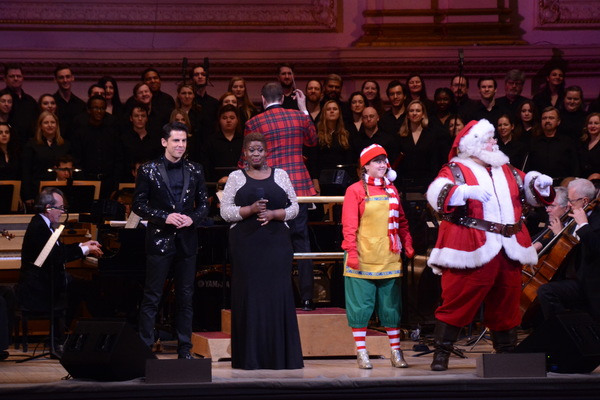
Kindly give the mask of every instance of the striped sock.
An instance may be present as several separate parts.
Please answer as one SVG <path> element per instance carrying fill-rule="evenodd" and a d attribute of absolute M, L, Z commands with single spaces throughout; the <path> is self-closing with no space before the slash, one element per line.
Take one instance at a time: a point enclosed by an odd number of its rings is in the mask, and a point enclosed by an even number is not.
<path fill-rule="evenodd" d="M 389 328 L 385 327 L 389 339 L 391 350 L 399 350 L 400 348 L 400 329 L 398 328 Z"/>
<path fill-rule="evenodd" d="M 367 328 L 365 327 L 363 328 L 352 328 L 352 330 L 354 338 L 356 345 L 357 351 L 362 350 L 366 350 L 366 334 Z"/>

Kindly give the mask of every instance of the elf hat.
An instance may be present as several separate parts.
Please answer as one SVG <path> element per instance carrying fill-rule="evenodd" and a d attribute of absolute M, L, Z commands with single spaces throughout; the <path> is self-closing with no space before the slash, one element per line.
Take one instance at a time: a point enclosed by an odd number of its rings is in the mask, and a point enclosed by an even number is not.
<path fill-rule="evenodd" d="M 373 144 L 363 149 L 360 154 L 360 163 L 361 167 L 363 167 L 376 157 L 382 155 L 386 156 L 386 162 L 388 170 L 386 176 L 389 181 L 393 182 L 397 177 L 397 173 L 393 170 L 391 168 L 385 149 L 381 146 L 377 144 Z"/>

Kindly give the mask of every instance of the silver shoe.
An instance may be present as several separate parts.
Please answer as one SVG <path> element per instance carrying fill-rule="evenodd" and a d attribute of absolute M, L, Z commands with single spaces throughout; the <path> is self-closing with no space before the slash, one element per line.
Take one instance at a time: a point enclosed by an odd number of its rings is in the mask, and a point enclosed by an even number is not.
<path fill-rule="evenodd" d="M 392 350 L 391 353 L 391 358 L 390 356 L 392 366 L 396 368 L 408 368 L 408 365 L 403 356 L 403 354 L 402 350 L 397 349 L 399 350 Z"/>
<path fill-rule="evenodd" d="M 357 359 L 358 367 L 361 369 L 372 369 L 373 367 L 369 359 L 369 355 L 367 351 L 365 350 L 358 350 L 357 355 Z"/>

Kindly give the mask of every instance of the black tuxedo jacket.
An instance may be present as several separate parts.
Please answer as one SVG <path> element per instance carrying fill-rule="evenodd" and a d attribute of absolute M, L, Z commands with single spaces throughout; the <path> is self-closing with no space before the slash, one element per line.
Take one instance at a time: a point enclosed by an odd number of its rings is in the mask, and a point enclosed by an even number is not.
<path fill-rule="evenodd" d="M 180 199 L 176 199 L 169 185 L 169 180 L 163 157 L 144 164 L 139 168 L 133 203 L 133 211 L 148 222 L 146 233 L 146 253 L 150 255 L 164 255 L 176 253 L 183 256 L 190 256 L 196 254 L 198 245 L 197 229 L 202 218 L 206 216 L 208 212 L 205 178 L 202 167 L 198 164 L 187 160 L 183 160 L 183 171 L 184 177 L 183 188 Z M 187 215 L 194 221 L 193 226 L 177 229 L 172 225 L 165 224 L 169 214 L 175 212 Z"/>
<path fill-rule="evenodd" d="M 19 281 L 17 292 L 20 303 L 23 308 L 33 311 L 46 311 L 50 309 L 51 291 L 51 277 L 54 276 L 55 307 L 64 306 L 64 297 L 67 281 L 67 275 L 65 269 L 65 263 L 85 256 L 77 243 L 68 245 L 55 243 L 48 257 L 42 266 L 38 267 L 33 264 L 42 250 L 52 233 L 41 215 L 36 214 L 31 220 L 27 228 L 23 241 L 21 253 L 21 265 Z"/>
<path fill-rule="evenodd" d="M 597 206 L 594 211 L 588 216 L 588 224 L 580 228 L 576 233 L 580 239 L 579 249 L 576 250 L 575 263 L 577 270 L 577 279 L 583 287 L 584 293 L 590 307 L 590 313 L 597 317 L 600 317 L 600 210 Z"/>

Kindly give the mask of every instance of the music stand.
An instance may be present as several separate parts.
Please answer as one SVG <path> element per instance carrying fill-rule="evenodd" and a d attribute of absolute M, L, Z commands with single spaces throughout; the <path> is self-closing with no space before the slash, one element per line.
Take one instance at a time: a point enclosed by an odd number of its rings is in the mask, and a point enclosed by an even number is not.
<path fill-rule="evenodd" d="M 21 181 L 15 180 L 4 180 L 0 182 L 0 213 L 5 214 L 18 212 L 19 207 L 20 195 Z"/>
<path fill-rule="evenodd" d="M 55 298 L 54 265 L 52 265 L 50 269 L 50 316 L 49 320 L 50 328 L 50 338 L 49 351 L 40 353 L 21 360 L 16 361 L 17 363 L 21 363 L 47 356 L 49 356 L 60 359 L 59 355 L 55 352 Z M 40 253 L 34 263 L 37 267 L 41 267 L 46 260 L 55 243 L 58 239 L 65 226 L 61 224 L 53 233 Z M 67 221 L 68 219 L 68 213 L 67 215 Z"/>

